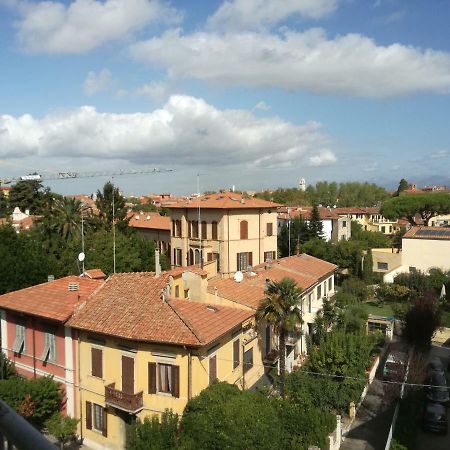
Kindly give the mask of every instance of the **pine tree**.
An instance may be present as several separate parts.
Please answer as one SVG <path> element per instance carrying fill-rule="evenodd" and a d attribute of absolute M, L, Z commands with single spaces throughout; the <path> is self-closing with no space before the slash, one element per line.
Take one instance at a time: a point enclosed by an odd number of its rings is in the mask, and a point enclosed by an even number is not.
<path fill-rule="evenodd" d="M 370 248 L 365 255 L 363 261 L 362 274 L 362 278 L 365 282 L 369 283 L 372 281 L 373 275 L 373 263 L 372 252 Z"/>
<path fill-rule="evenodd" d="M 311 215 L 308 228 L 309 228 L 310 238 L 316 238 L 323 239 L 323 225 L 320 218 L 320 215 L 317 204 L 314 204 L 312 208 Z"/>

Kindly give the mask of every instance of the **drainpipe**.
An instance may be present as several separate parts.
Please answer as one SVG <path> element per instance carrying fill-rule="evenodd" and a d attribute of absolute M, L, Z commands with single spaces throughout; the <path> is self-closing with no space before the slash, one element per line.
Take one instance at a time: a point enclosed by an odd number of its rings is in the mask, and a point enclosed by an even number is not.
<path fill-rule="evenodd" d="M 79 404 L 80 412 L 79 410 L 80 424 L 80 438 L 81 444 L 83 441 L 83 420 L 82 397 L 81 378 L 81 374 L 80 367 L 81 369 L 80 360 L 80 333 L 81 332 L 77 331 L 77 358 L 78 362 L 77 366 L 77 371 L 79 398 Z"/>
<path fill-rule="evenodd" d="M 192 355 L 190 349 L 188 352 L 188 399 L 189 401 L 192 397 Z"/>
<path fill-rule="evenodd" d="M 35 337 L 35 322 L 34 318 L 31 319 L 32 325 L 33 351 L 33 378 L 36 378 L 36 356 Z"/>
<path fill-rule="evenodd" d="M 258 263 L 261 263 L 261 210 L 259 210 L 259 228 L 258 245 Z"/>
<path fill-rule="evenodd" d="M 228 274 L 230 274 L 230 231 L 229 214 L 229 210 L 227 210 L 228 227 L 227 225 L 228 231 L 227 229 L 228 233 Z"/>
<path fill-rule="evenodd" d="M 242 342 L 242 388 L 244 391 L 245 387 L 245 370 L 244 355 L 245 351 L 244 353 L 245 344 L 246 343 Z"/>

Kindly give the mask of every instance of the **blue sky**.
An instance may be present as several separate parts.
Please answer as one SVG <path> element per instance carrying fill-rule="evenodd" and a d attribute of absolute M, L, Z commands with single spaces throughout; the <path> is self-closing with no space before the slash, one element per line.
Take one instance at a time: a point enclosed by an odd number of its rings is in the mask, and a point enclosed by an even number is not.
<path fill-rule="evenodd" d="M 322 180 L 365 180 L 393 187 L 403 177 L 415 183 L 450 183 L 450 135 L 448 131 L 450 111 L 450 2 L 443 0 L 424 1 L 414 0 L 232 0 L 224 1 L 102 0 L 48 1 L 0 0 L 0 178 L 10 178 L 34 171 L 45 174 L 67 170 L 85 172 L 153 167 L 170 168 L 175 172 L 143 176 L 122 176 L 116 182 L 124 192 L 138 194 L 165 191 L 187 193 L 196 191 L 198 173 L 202 191 L 228 187 L 253 190 L 296 185 L 302 176 L 310 183 Z M 104 177 L 47 183 L 61 193 L 89 193 L 100 187 L 108 178 Z"/>

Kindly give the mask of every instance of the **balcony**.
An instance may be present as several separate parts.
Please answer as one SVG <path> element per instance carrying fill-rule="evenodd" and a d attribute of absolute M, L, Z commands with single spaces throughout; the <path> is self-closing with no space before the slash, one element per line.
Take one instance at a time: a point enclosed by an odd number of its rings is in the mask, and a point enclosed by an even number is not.
<path fill-rule="evenodd" d="M 274 365 L 278 362 L 279 356 L 279 350 L 277 349 L 273 349 L 268 353 L 267 353 L 263 359 L 263 362 L 266 364 Z"/>
<path fill-rule="evenodd" d="M 126 393 L 122 391 L 115 389 L 115 383 L 111 383 L 110 385 L 105 386 L 105 402 L 109 405 L 130 413 L 136 413 L 143 408 L 143 390 L 135 394 Z"/>

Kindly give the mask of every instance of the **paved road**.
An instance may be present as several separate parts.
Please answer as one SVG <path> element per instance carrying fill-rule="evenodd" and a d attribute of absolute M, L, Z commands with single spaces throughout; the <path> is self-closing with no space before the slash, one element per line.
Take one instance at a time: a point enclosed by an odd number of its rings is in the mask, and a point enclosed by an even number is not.
<path fill-rule="evenodd" d="M 450 432 L 446 436 L 442 436 L 430 433 L 427 433 L 421 430 L 419 433 L 417 441 L 417 450 L 450 450 Z M 430 357 L 435 356 L 439 356 L 443 361 L 446 368 L 450 358 L 450 349 L 439 345 L 433 345 L 430 353 Z M 447 415 L 450 421 L 448 409 L 447 411 Z"/>
<path fill-rule="evenodd" d="M 383 409 L 382 400 L 384 391 L 383 386 L 378 380 L 374 380 L 359 410 L 350 430 L 341 446 L 341 450 L 384 450 L 386 443 L 393 414 L 393 407 L 386 410 Z"/>

